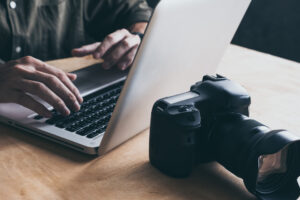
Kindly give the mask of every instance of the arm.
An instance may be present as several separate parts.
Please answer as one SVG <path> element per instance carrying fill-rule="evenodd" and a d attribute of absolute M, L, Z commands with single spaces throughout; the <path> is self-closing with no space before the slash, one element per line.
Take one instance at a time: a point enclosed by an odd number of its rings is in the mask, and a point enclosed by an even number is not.
<path fill-rule="evenodd" d="M 132 32 L 136 32 L 143 33 L 144 34 L 148 23 L 144 22 L 140 22 L 140 23 L 133 24 L 133 25 L 129 27 L 129 29 L 132 34 Z"/>
<path fill-rule="evenodd" d="M 58 111 L 65 116 L 70 114 L 70 110 L 77 111 L 80 109 L 80 104 L 83 100 L 77 88 L 73 85 L 72 81 L 76 79 L 76 75 L 74 74 L 66 73 L 39 60 L 29 56 L 27 56 L 20 59 L 10 61 L 0 65 L 0 95 L 0 103 L 6 103 L 11 102 L 19 104 L 38 113 L 43 116 L 49 118 L 51 117 L 51 112 L 40 103 L 30 96 L 32 95 L 36 95 L 54 107 Z"/>
<path fill-rule="evenodd" d="M 122 70 L 127 69 L 132 63 L 136 53 L 139 45 L 141 43 L 141 39 L 137 34 L 131 34 L 137 32 L 144 33 L 148 23 L 147 22 L 150 18 L 151 13 L 151 9 L 147 5 L 145 1 L 141 0 L 124 0 L 119 2 L 119 4 L 115 5 L 114 9 L 119 11 L 117 16 L 115 12 L 111 14 L 115 20 L 117 25 L 113 26 L 119 27 L 120 24 L 125 25 L 120 29 L 107 35 L 102 42 L 98 42 L 88 45 L 83 46 L 72 50 L 72 56 L 83 56 L 87 55 L 92 54 L 95 59 L 100 59 L 101 57 L 104 61 L 103 65 L 102 65 L 104 69 L 108 69 L 115 66 Z M 130 7 L 126 10 L 124 9 Z"/>

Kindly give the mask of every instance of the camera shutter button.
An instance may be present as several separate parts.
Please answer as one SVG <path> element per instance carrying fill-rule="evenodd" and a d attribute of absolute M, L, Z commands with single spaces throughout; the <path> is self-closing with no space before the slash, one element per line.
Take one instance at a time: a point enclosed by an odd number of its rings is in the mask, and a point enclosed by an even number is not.
<path fill-rule="evenodd" d="M 188 111 L 188 106 L 180 106 L 178 109 L 179 112 L 184 112 Z"/>
<path fill-rule="evenodd" d="M 190 107 L 185 105 L 186 106 L 180 106 L 178 109 L 179 112 L 183 112 L 190 111 Z"/>

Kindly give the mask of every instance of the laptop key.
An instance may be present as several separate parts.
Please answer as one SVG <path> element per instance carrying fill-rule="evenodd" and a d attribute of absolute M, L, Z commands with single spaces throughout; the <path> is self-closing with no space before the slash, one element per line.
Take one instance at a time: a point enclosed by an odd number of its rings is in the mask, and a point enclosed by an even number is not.
<path fill-rule="evenodd" d="M 53 125 L 59 121 L 59 120 L 63 119 L 63 116 L 59 117 L 61 116 L 57 116 L 53 117 L 47 120 L 46 121 L 47 124 Z"/>
<path fill-rule="evenodd" d="M 71 127 L 66 128 L 67 131 L 74 132 L 76 131 L 78 127 L 73 126 L 69 126 Z"/>
<path fill-rule="evenodd" d="M 91 124 L 75 132 L 78 134 L 84 136 L 88 134 L 94 130 L 95 130 L 95 127 Z"/>
<path fill-rule="evenodd" d="M 52 118 L 47 120 L 46 123 L 50 124 L 68 131 L 73 132 L 79 135 L 89 137 L 87 138 L 92 138 L 104 132 L 111 117 L 111 115 L 115 106 L 124 81 L 116 84 L 108 87 L 89 95 L 84 97 L 84 101 L 81 106 L 81 109 L 77 112 L 72 113 L 68 116 L 64 117 L 57 112 L 56 110 L 52 110 L 53 116 Z"/>
<path fill-rule="evenodd" d="M 99 130 L 97 130 L 87 135 L 87 138 L 93 138 L 104 132 L 105 131 Z"/>
<path fill-rule="evenodd" d="M 56 127 L 61 128 L 65 128 L 66 124 L 62 122 L 59 122 L 55 124 Z"/>
<path fill-rule="evenodd" d="M 39 115 L 38 115 L 33 118 L 36 120 L 38 120 L 43 119 L 43 116 Z"/>
<path fill-rule="evenodd" d="M 76 131 L 76 134 L 83 136 L 87 135 L 87 132 L 83 129 L 79 129 L 81 130 Z"/>

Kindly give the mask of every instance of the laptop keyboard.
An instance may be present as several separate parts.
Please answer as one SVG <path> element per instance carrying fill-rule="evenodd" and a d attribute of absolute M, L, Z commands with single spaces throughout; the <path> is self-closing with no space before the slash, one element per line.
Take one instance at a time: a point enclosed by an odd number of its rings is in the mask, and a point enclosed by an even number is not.
<path fill-rule="evenodd" d="M 105 132 L 107 126 L 119 96 L 125 81 L 122 81 L 105 88 L 95 92 L 83 98 L 84 100 L 81 105 L 81 109 L 77 112 L 71 113 L 69 116 L 65 117 L 60 114 L 55 110 L 52 110 L 53 117 L 47 120 L 46 119 L 46 123 L 68 131 L 73 132 L 79 135 L 84 136 L 88 138 L 93 138 Z M 36 120 L 40 120 L 41 116 L 38 115 L 34 117 Z"/>

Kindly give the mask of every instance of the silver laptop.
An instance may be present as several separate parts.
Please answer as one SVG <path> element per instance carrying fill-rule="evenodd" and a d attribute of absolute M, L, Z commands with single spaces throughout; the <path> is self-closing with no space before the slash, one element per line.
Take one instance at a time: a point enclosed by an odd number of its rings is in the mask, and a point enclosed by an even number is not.
<path fill-rule="evenodd" d="M 116 69 L 105 71 L 98 65 L 92 66 L 76 71 L 78 78 L 75 83 L 84 98 L 84 102 L 79 112 L 73 113 L 65 118 L 55 111 L 52 111 L 54 115 L 51 119 L 42 118 L 33 112 L 21 106 L 10 103 L 0 104 L 0 121 L 56 142 L 85 153 L 102 155 L 149 127 L 152 106 L 157 99 L 182 92 L 187 91 L 191 85 L 202 79 L 202 75 L 214 73 L 223 54 L 230 42 L 251 0 L 162 0 L 155 10 L 130 71 L 121 72 Z"/>

